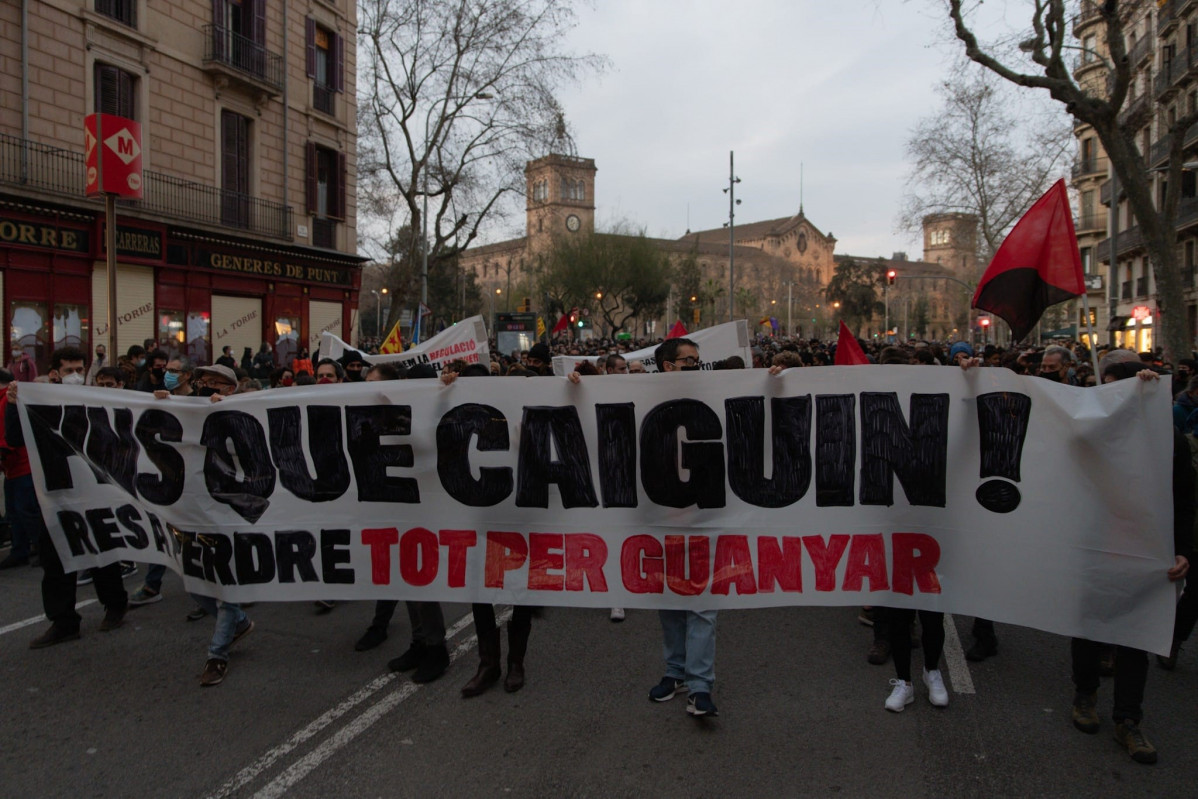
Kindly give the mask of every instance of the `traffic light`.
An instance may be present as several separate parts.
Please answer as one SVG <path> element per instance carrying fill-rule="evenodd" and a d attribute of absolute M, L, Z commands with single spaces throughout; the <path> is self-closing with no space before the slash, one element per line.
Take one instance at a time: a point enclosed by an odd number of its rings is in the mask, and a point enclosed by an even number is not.
<path fill-rule="evenodd" d="M 526 313 L 532 311 L 531 300 L 529 297 L 524 297 L 517 311 Z"/>
<path fill-rule="evenodd" d="M 889 286 L 893 286 L 897 277 L 897 273 L 895 269 L 891 269 L 886 272 L 887 284 Z"/>

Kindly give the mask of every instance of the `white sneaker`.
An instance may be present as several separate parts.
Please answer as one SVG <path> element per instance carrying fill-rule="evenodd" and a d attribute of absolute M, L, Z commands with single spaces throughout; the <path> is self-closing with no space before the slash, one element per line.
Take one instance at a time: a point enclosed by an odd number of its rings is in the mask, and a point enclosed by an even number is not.
<path fill-rule="evenodd" d="M 929 691 L 929 700 L 932 705 L 936 707 L 946 707 L 949 703 L 949 695 L 944 683 L 940 669 L 929 671 L 924 668 L 923 675 L 923 680 Z"/>
<path fill-rule="evenodd" d="M 613 622 L 621 622 L 625 620 L 625 611 L 621 608 L 612 608 L 610 614 L 610 620 Z"/>
<path fill-rule="evenodd" d="M 894 687 L 889 697 L 885 703 L 886 710 L 893 712 L 900 712 L 904 710 L 905 706 L 914 702 L 914 689 L 912 683 L 898 679 L 891 679 L 890 684 Z"/>

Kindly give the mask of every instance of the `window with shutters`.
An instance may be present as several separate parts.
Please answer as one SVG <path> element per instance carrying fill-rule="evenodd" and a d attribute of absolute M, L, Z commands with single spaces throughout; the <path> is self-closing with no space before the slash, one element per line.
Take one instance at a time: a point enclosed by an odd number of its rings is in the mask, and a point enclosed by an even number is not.
<path fill-rule="evenodd" d="M 95 12 L 115 20 L 133 28 L 137 28 L 137 21 L 136 12 L 137 0 L 95 0 Z"/>
<path fill-rule="evenodd" d="M 250 225 L 250 147 L 251 124 L 249 118 L 228 110 L 221 110 L 221 186 L 222 220 L 225 225 L 244 228 Z"/>
<path fill-rule="evenodd" d="M 307 76 L 313 80 L 313 105 L 317 110 L 330 115 L 335 115 L 335 95 L 344 91 L 344 43 L 342 38 L 336 33 L 318 25 L 314 19 L 308 18 L 306 22 L 307 64 Z"/>
<path fill-rule="evenodd" d="M 226 62 L 240 70 L 261 78 L 266 72 L 265 30 L 265 0 L 213 0 L 214 50 L 218 60 Z"/>
<path fill-rule="evenodd" d="M 336 223 L 345 219 L 345 154 L 309 142 L 307 157 L 307 197 L 308 213 L 313 216 L 313 246 L 333 248 L 336 244 Z"/>
<path fill-rule="evenodd" d="M 136 113 L 135 94 L 138 79 L 133 74 L 114 66 L 97 63 L 95 66 L 94 81 L 95 112 L 109 114 L 131 119 L 137 119 Z"/>

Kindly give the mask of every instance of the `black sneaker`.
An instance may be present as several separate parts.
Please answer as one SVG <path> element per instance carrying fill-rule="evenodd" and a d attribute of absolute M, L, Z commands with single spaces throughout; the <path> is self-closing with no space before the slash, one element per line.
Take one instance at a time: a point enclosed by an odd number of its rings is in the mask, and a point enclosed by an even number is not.
<path fill-rule="evenodd" d="M 973 662 L 980 662 L 985 660 L 990 657 L 997 655 L 998 648 L 996 639 L 986 638 L 977 638 L 964 654 L 966 660 Z"/>
<path fill-rule="evenodd" d="M 80 636 L 78 627 L 71 628 L 63 626 L 55 621 L 46 632 L 31 641 L 29 645 L 29 649 L 39 649 L 44 648 L 68 641 L 78 640 Z"/>
<path fill-rule="evenodd" d="M 377 647 L 385 641 L 388 636 L 386 630 L 382 628 L 370 627 L 355 644 L 355 651 L 367 651 Z"/>
<path fill-rule="evenodd" d="M 713 716 L 718 716 L 718 711 L 711 698 L 710 693 L 704 692 L 697 692 L 692 694 L 688 697 L 687 712 L 691 715 L 696 717 Z"/>
<path fill-rule="evenodd" d="M 1129 720 L 1117 722 L 1114 734 L 1115 740 L 1126 749 L 1135 762 L 1143 764 L 1153 764 L 1157 762 L 1157 752 L 1155 748 L 1146 738 L 1136 722 Z"/>
<path fill-rule="evenodd" d="M 423 644 L 414 640 L 404 653 L 388 662 L 388 667 L 390 671 L 397 672 L 409 671 L 417 668 L 420 664 L 425 648 Z"/>
<path fill-rule="evenodd" d="M 688 690 L 683 680 L 679 680 L 666 676 L 655 686 L 649 692 L 649 697 L 652 701 L 659 702 L 663 702 L 671 700 L 677 693 L 684 693 Z"/>
<path fill-rule="evenodd" d="M 200 685 L 203 687 L 210 687 L 218 685 L 223 681 L 226 675 L 228 667 L 227 661 L 216 659 L 207 659 L 204 669 L 200 677 Z"/>
<path fill-rule="evenodd" d="M 412 681 L 416 683 L 428 683 L 434 681 L 444 674 L 450 664 L 450 658 L 446 645 L 443 643 L 437 646 L 425 646 L 424 652 L 412 677 Z"/>
<path fill-rule="evenodd" d="M 131 576 L 136 574 L 138 571 L 138 567 L 134 562 L 128 561 L 121 561 L 120 574 L 122 580 L 126 579 Z"/>
<path fill-rule="evenodd" d="M 127 606 L 122 606 L 118 608 L 113 607 L 107 608 L 104 616 L 99 626 L 99 631 L 106 632 L 114 630 L 123 625 L 125 616 L 127 611 Z"/>
<path fill-rule="evenodd" d="M 94 578 L 91 568 L 78 573 L 76 581 L 77 586 L 84 586 L 92 583 Z"/>
<path fill-rule="evenodd" d="M 203 608 L 198 606 L 186 615 L 186 621 L 198 621 L 208 615 L 206 610 Z"/>

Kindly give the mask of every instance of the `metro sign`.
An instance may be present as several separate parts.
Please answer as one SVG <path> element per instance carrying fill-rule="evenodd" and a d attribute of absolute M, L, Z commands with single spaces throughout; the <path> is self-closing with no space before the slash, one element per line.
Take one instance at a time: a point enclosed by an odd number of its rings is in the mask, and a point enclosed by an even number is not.
<path fill-rule="evenodd" d="M 142 197 L 141 125 L 132 120 L 108 114 L 92 114 L 85 117 L 85 142 L 87 177 L 86 186 L 87 195 L 113 194 L 121 197 L 138 199 Z"/>

